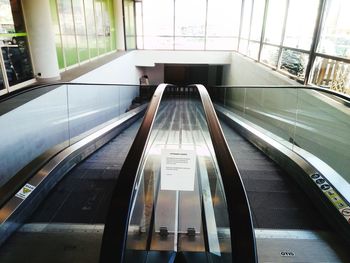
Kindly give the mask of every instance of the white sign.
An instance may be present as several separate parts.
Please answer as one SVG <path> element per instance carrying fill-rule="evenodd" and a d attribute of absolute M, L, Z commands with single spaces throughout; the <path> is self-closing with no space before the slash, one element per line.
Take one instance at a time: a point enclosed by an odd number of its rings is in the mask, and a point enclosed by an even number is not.
<path fill-rule="evenodd" d="M 16 194 L 15 196 L 21 199 L 26 199 L 35 188 L 36 187 L 32 185 L 27 183 L 27 184 L 20 189 Z"/>
<path fill-rule="evenodd" d="M 193 191 L 194 189 L 195 170 L 196 164 L 196 153 L 194 150 L 172 149 L 161 149 L 161 190 L 170 190 Z"/>

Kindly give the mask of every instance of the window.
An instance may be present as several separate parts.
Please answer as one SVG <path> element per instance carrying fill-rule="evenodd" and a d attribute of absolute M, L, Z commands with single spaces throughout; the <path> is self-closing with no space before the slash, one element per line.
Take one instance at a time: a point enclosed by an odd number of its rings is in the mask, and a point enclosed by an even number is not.
<path fill-rule="evenodd" d="M 194 0 L 190 1 L 186 0 L 176 0 L 175 3 L 175 49 L 184 49 L 203 50 L 204 48 L 205 31 L 206 9 L 206 0 Z"/>
<path fill-rule="evenodd" d="M 243 54 L 247 54 L 248 42 L 249 37 L 250 33 L 251 22 L 252 8 L 252 0 L 245 0 L 244 2 L 243 15 L 241 31 L 240 39 L 241 38 L 239 46 L 239 51 Z"/>
<path fill-rule="evenodd" d="M 136 47 L 136 32 L 134 16 L 134 1 L 130 0 L 124 0 L 124 17 L 125 27 L 126 45 L 126 49 L 128 50 L 135 49 Z"/>
<path fill-rule="evenodd" d="M 113 2 L 112 0 L 73 0 L 69 1 L 63 0 L 50 0 L 52 17 L 56 39 L 56 49 L 60 69 L 69 67 L 88 60 L 116 49 Z"/>
<path fill-rule="evenodd" d="M 299 79 L 304 79 L 305 75 L 305 71 L 308 63 L 309 55 L 301 52 L 284 48 L 283 48 L 281 56 L 281 62 L 278 68 L 288 74 L 295 76 Z"/>
<path fill-rule="evenodd" d="M 190 0 L 192 1 L 184 0 L 175 0 L 175 36 L 204 36 L 205 34 L 206 5 L 206 0 Z"/>
<path fill-rule="evenodd" d="M 268 45 L 264 44 L 266 45 L 263 45 L 260 61 L 274 68 L 276 68 L 278 60 L 279 50 L 279 48 L 274 46 Z"/>
<path fill-rule="evenodd" d="M 265 33 L 264 42 L 267 43 L 280 45 L 281 43 L 282 32 L 284 23 L 285 15 L 286 3 L 288 2 L 285 0 L 269 0 L 269 2 L 267 14 L 267 19 L 265 29 Z"/>
<path fill-rule="evenodd" d="M 206 50 L 236 50 L 237 48 L 239 32 L 240 22 L 241 4 L 241 0 L 208 0 L 207 23 L 207 29 Z"/>
<path fill-rule="evenodd" d="M 142 9 L 135 10 L 138 12 L 142 10 L 143 22 L 143 27 L 144 49 L 173 49 L 174 19 L 174 0 L 143 0 L 142 5 Z M 142 32 L 142 28 L 137 28 L 138 37 L 140 36 L 140 32 Z M 138 16 L 138 13 L 135 15 Z"/>
<path fill-rule="evenodd" d="M 265 4 L 265 0 L 254 0 L 253 11 L 252 17 L 251 28 L 250 40 L 260 41 L 262 28 L 264 15 Z"/>
<path fill-rule="evenodd" d="M 236 50 L 239 36 L 241 5 L 243 0 L 193 0 L 189 1 L 185 0 L 143 0 L 139 7 L 136 6 L 136 15 L 138 48 L 150 49 L 191 50 Z"/>
<path fill-rule="evenodd" d="M 350 59 L 350 22 L 349 15 L 350 5 L 350 1 L 346 0 L 328 0 L 326 5 L 325 16 L 321 36 L 317 51 L 320 53 L 336 56 L 344 58 Z"/>
<path fill-rule="evenodd" d="M 27 39 L 27 35 L 23 18 L 21 2 L 20 1 L 0 0 L 0 7 L 1 11 L 0 16 L 0 43 L 2 59 L 0 75 L 1 77 L 0 94 L 2 94 L 1 90 L 5 90 L 6 88 L 33 78 L 33 73 Z M 7 75 L 3 77 L 2 72 Z"/>
<path fill-rule="evenodd" d="M 239 31 L 241 8 L 241 0 L 208 0 L 208 5 L 207 28 L 207 35 L 213 37 L 213 36 L 230 37 L 239 37 Z"/>
<path fill-rule="evenodd" d="M 318 44 L 316 58 L 313 64 L 310 77 L 309 82 L 313 84 L 329 88 L 343 93 L 350 94 L 350 21 L 348 11 L 350 8 L 350 2 L 346 0 L 327 0 L 325 8 L 323 26 L 321 30 L 320 40 Z"/>
<path fill-rule="evenodd" d="M 84 61 L 89 59 L 89 53 L 87 41 L 86 27 L 85 20 L 84 5 L 83 0 L 74 0 L 72 1 L 74 13 L 74 19 L 76 31 L 77 46 L 79 61 Z"/>
<path fill-rule="evenodd" d="M 311 83 L 320 86 L 332 89 L 350 95 L 350 63 L 346 63 L 341 61 L 336 60 L 327 58 L 317 57 L 313 65 L 310 80 Z"/>
<path fill-rule="evenodd" d="M 283 44 L 284 46 L 296 48 L 306 50 L 310 50 L 314 31 L 315 27 L 316 18 L 319 4 L 319 0 L 310 0 L 306 1 L 302 0 L 293 0 L 289 2 L 288 16 L 287 19 L 285 35 Z"/>
<path fill-rule="evenodd" d="M 135 2 L 135 11 L 136 15 L 135 19 L 137 32 L 137 47 L 138 49 L 142 49 L 144 48 L 143 43 L 143 22 L 142 2 Z"/>
<path fill-rule="evenodd" d="M 262 29 L 264 14 L 265 4 L 265 0 L 254 0 L 254 3 L 252 11 L 252 18 L 250 32 L 248 47 L 247 55 L 252 58 L 256 60 L 258 60 L 259 51 L 260 47 L 260 44 Z"/>
<path fill-rule="evenodd" d="M 350 10 L 350 0 L 342 0 L 235 0 L 139 0 L 136 4 L 136 16 L 138 47 L 148 49 L 193 50 L 235 50 L 284 74 L 300 82 L 307 82 L 347 92 L 349 88 L 350 42 L 350 19 L 348 19 L 348 10 Z M 314 39 L 315 33 L 320 31 L 320 40 Z M 319 23 L 322 16 L 324 20 Z M 313 64 L 309 64 L 310 58 Z"/>

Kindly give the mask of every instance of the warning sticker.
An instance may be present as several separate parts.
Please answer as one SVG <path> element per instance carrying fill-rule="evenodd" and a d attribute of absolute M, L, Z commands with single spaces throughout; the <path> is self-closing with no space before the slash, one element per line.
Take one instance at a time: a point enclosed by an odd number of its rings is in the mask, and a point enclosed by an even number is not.
<path fill-rule="evenodd" d="M 20 189 L 15 196 L 21 199 L 26 199 L 31 193 L 35 188 L 36 187 L 32 185 L 27 183 L 27 184 Z"/>

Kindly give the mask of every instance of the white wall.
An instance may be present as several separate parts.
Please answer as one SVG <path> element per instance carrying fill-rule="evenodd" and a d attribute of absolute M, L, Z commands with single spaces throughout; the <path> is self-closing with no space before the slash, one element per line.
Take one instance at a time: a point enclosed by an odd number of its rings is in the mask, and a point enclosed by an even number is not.
<path fill-rule="evenodd" d="M 136 50 L 130 52 L 92 71 L 77 78 L 72 82 L 102 83 L 139 84 L 139 79 L 143 74 L 147 74 L 150 80 L 150 84 L 158 84 L 164 82 L 164 64 L 197 64 L 220 65 L 224 65 L 223 76 L 223 85 L 300 85 L 297 82 L 260 64 L 237 53 L 214 51 L 156 51 Z"/>
<path fill-rule="evenodd" d="M 139 68 L 135 67 L 135 52 L 129 52 L 124 55 L 93 70 L 73 80 L 72 82 L 93 83 L 105 83 L 116 84 L 114 83 L 123 84 L 132 84 L 139 85 L 139 78 L 142 74 L 142 72 Z"/>
<path fill-rule="evenodd" d="M 141 67 L 149 67 L 144 73 L 150 76 L 154 75 L 156 80 L 161 80 L 157 66 L 153 68 L 157 63 L 182 64 L 197 64 L 220 65 L 224 65 L 223 76 L 223 85 L 300 85 L 299 83 L 263 65 L 241 55 L 235 52 L 215 51 L 165 51 L 137 50 L 132 52 L 134 55 L 135 61 L 135 65 Z"/>
<path fill-rule="evenodd" d="M 224 66 L 223 75 L 223 85 L 300 85 L 299 83 L 261 64 L 239 54 L 234 52 L 232 53 L 230 61 L 231 65 Z"/>
<path fill-rule="evenodd" d="M 209 51 L 159 51 L 137 50 L 132 52 L 135 54 L 135 66 L 148 67 L 153 66 L 157 63 L 182 64 L 231 64 L 231 52 Z"/>

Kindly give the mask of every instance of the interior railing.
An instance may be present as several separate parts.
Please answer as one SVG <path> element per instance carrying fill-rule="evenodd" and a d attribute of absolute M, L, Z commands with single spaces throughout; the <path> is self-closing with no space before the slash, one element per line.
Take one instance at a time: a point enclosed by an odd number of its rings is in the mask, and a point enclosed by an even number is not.
<path fill-rule="evenodd" d="M 144 102 L 139 98 L 132 103 L 133 99 L 139 95 L 139 85 L 113 84 L 67 83 L 56 83 L 29 88 L 0 98 L 0 135 L 2 139 L 0 143 L 0 206 L 14 193 L 49 159 L 67 147 L 122 117 L 125 112 Z"/>
<path fill-rule="evenodd" d="M 334 222 L 339 222 L 341 226 L 341 232 L 346 234 L 348 240 L 350 232 L 350 216 L 348 212 L 350 208 L 350 171 L 349 167 L 350 153 L 350 97 L 332 90 L 322 88 L 301 86 L 219 86 L 211 88 L 210 92 L 217 110 L 226 116 L 235 120 L 238 125 L 248 127 L 268 138 L 271 144 L 280 145 L 309 163 L 312 167 L 313 172 L 309 172 L 303 180 L 312 182 L 320 197 L 323 201 L 316 201 L 331 206 L 331 215 L 337 218 Z M 264 150 L 264 146 L 260 145 L 260 149 Z M 312 189 L 306 189 L 309 193 Z"/>
<path fill-rule="evenodd" d="M 346 95 L 327 89 L 301 86 L 285 86 L 269 87 L 265 86 L 227 87 L 222 87 L 212 88 L 212 93 L 213 101 L 222 105 L 233 112 L 270 132 L 275 135 L 278 141 L 294 151 L 304 150 L 320 159 L 331 167 L 349 184 L 350 182 L 350 171 L 348 161 L 350 157 L 350 108 L 347 103 L 350 103 L 350 97 Z"/>

